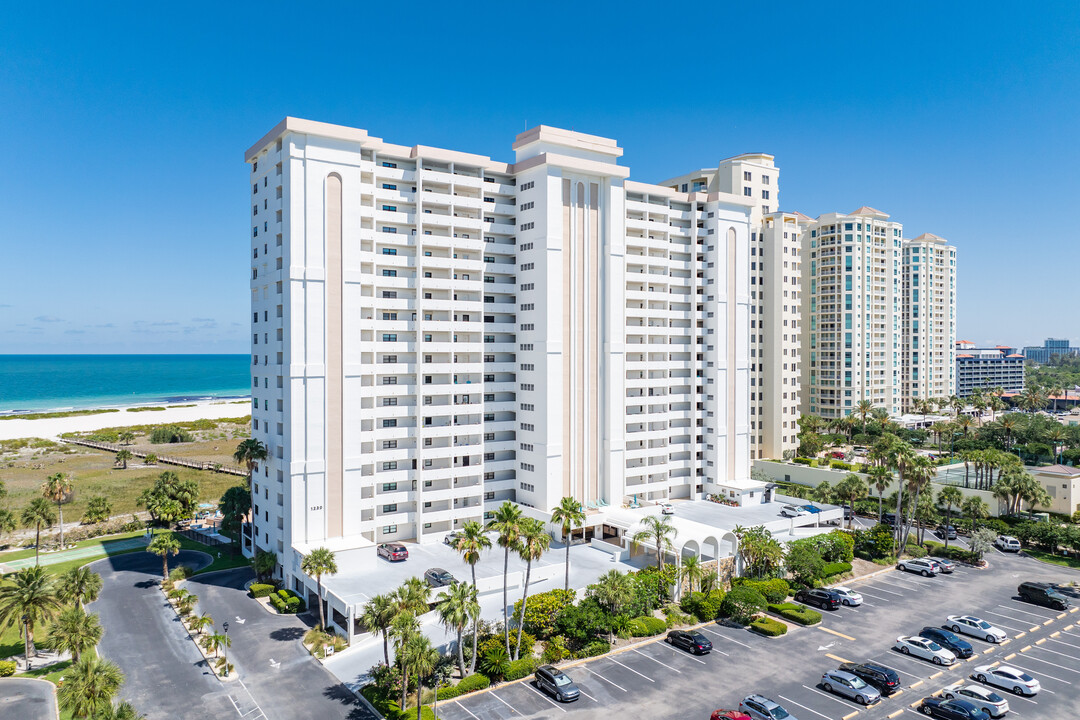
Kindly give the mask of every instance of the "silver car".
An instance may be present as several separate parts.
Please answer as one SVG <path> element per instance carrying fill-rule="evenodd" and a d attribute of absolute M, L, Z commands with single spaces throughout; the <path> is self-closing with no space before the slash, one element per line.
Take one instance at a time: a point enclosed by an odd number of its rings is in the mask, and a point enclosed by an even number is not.
<path fill-rule="evenodd" d="M 880 693 L 856 675 L 842 670 L 828 671 L 822 676 L 821 685 L 824 690 L 850 699 L 862 705 L 870 705 L 880 700 Z"/>
<path fill-rule="evenodd" d="M 898 570 L 922 574 L 925 577 L 936 576 L 940 570 L 935 562 L 925 559 L 918 558 L 916 559 L 910 559 L 899 562 L 896 566 Z"/>
<path fill-rule="evenodd" d="M 1010 708 L 1007 700 L 993 691 L 978 685 L 970 684 L 966 685 L 962 682 L 957 682 L 943 688 L 943 696 L 947 699 L 959 699 L 964 700 L 987 712 L 993 718 L 998 718 L 1008 714 Z"/>

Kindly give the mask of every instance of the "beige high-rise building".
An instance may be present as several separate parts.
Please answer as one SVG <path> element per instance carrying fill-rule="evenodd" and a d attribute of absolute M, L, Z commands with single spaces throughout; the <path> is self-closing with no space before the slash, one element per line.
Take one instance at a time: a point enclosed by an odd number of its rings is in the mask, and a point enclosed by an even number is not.
<path fill-rule="evenodd" d="M 926 233 L 903 242 L 903 331 L 902 405 L 905 412 L 913 411 L 913 400 L 918 399 L 949 397 L 957 393 L 956 372 L 956 249 L 937 235 Z"/>
<path fill-rule="evenodd" d="M 707 168 L 664 181 L 663 185 L 686 193 L 696 188 L 740 196 L 752 202 L 750 236 L 750 402 L 751 458 L 779 458 L 793 455 L 797 447 L 797 420 L 800 410 L 800 365 L 802 361 L 800 329 L 802 282 L 801 240 L 803 231 L 813 220 L 801 214 L 779 212 L 779 171 L 771 154 L 749 153 L 722 160 L 715 169 Z"/>

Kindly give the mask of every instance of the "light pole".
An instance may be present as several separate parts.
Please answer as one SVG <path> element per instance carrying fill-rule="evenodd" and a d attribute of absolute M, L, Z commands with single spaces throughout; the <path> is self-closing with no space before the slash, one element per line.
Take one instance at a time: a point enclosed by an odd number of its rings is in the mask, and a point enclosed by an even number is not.
<path fill-rule="evenodd" d="M 229 674 L 228 655 L 227 655 L 229 644 L 228 634 L 229 624 L 226 620 L 223 624 L 223 629 L 225 637 L 224 646 L 224 654 L 225 664 L 224 668 L 226 678 Z"/>
<path fill-rule="evenodd" d="M 26 671 L 30 671 L 32 668 L 29 651 L 30 643 L 30 639 L 28 629 L 29 617 L 27 614 L 23 614 L 21 618 L 23 624 L 24 640 L 24 645 L 26 653 Z"/>

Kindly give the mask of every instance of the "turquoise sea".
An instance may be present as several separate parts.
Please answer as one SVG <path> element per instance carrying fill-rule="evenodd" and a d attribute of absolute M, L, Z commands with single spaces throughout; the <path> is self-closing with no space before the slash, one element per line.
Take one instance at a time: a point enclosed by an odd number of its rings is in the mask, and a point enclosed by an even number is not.
<path fill-rule="evenodd" d="M 203 399 L 244 398 L 250 395 L 250 355 L 0 355 L 0 413 L 7 414 L 20 411 L 74 409 L 166 402 L 190 402 Z"/>

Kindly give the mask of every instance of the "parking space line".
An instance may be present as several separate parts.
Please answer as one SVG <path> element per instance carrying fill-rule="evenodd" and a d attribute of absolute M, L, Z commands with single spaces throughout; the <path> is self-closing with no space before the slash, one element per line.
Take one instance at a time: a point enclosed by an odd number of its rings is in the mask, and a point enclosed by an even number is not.
<path fill-rule="evenodd" d="M 1060 644 L 1064 645 L 1071 648 L 1076 648 L 1080 647 L 1078 645 L 1051 638 L 1051 641 Z"/>
<path fill-rule="evenodd" d="M 457 700 L 457 705 L 463 710 L 471 717 L 475 720 L 480 720 L 476 715 L 471 712 L 468 708 L 463 705 L 461 700 Z"/>
<path fill-rule="evenodd" d="M 734 639 L 722 633 L 703 627 L 700 630 L 734 643 L 748 649 L 753 649 L 750 645 Z"/>
<path fill-rule="evenodd" d="M 819 630 L 832 634 L 851 641 L 856 641 L 856 638 L 819 625 L 817 626 Z"/>
<path fill-rule="evenodd" d="M 583 695 L 589 699 L 594 702 L 598 702 L 596 699 L 584 692 L 579 685 L 579 692 Z"/>
<path fill-rule="evenodd" d="M 862 595 L 872 597 L 875 599 L 882 602 L 889 602 L 889 599 L 872 594 L 868 592 L 863 589 L 859 589 Z M 864 605 L 869 605 L 869 604 L 864 602 Z"/>
<path fill-rule="evenodd" d="M 692 654 L 679 651 L 672 647 L 661 643 L 657 643 L 656 646 L 665 648 L 670 651 L 673 655 L 681 657 L 685 659 L 691 660 L 703 665 L 707 663 Z M 720 651 L 714 649 L 713 651 L 719 653 Z"/>
<path fill-rule="evenodd" d="M 653 679 L 616 660 L 613 658 L 609 658 L 612 662 L 651 682 L 655 682 Z"/>
<path fill-rule="evenodd" d="M 1052 650 L 1046 647 L 1042 647 L 1041 650 L 1066 657 L 1076 661 L 1080 662 L 1080 657 L 1073 656 L 1068 654 L 1057 651 Z"/>
<path fill-rule="evenodd" d="M 1008 609 L 1012 609 L 1013 611 L 1034 616 L 1044 620 L 1053 617 L 1058 616 L 1056 612 L 1049 615 L 1031 612 L 1010 606 L 998 605 L 997 607 Z M 1030 606 L 1026 603 L 1019 601 L 1013 600 L 1013 604 L 1021 604 L 1025 606 Z"/>
<path fill-rule="evenodd" d="M 500 702 L 507 706 L 513 712 L 520 715 L 521 713 L 518 711 L 511 705 L 507 702 L 501 698 L 494 692 L 490 692 L 489 694 Z"/>
<path fill-rule="evenodd" d="M 595 670 L 591 668 L 588 668 L 590 673 L 599 679 L 604 681 L 620 690 L 625 693 L 627 690 L 619 685 L 600 674 Z"/>
<path fill-rule="evenodd" d="M 802 687 L 816 693 L 821 696 L 839 703 L 847 707 L 853 706 L 859 709 L 863 707 L 851 701 L 839 696 L 833 695 L 804 684 Z"/>
<path fill-rule="evenodd" d="M 835 655 L 828 653 L 827 652 L 825 656 L 834 660 L 841 663 L 847 663 L 851 661 Z"/>
<path fill-rule="evenodd" d="M 631 651 L 637 654 L 661 665 L 681 675 L 681 671 L 651 656 L 645 654 L 636 649 L 634 649 Z"/>
<path fill-rule="evenodd" d="M 1076 674 L 1080 674 L 1080 670 L 1069 668 L 1056 662 L 1044 660 L 1030 655 L 1025 655 L 1025 660 L 1032 660 L 1046 664 L 1049 664 L 1059 669 Z M 1068 682 L 1070 681 L 1060 680 L 1063 682 Z M 1054 677 L 1049 675 L 1046 677 Z"/>
<path fill-rule="evenodd" d="M 903 597 L 903 593 L 901 593 L 875 586 L 873 586 L 875 590 Z"/>
<path fill-rule="evenodd" d="M 799 707 L 827 720 L 833 720 L 825 715 L 814 710 L 791 699 L 781 695 L 777 695 L 786 702 L 790 703 Z"/>
<path fill-rule="evenodd" d="M 1024 671 L 1034 675 L 1038 675 L 1052 679 L 1056 681 L 1064 683 L 1068 685 L 1072 685 L 1072 682 L 1050 675 L 1044 672 L 1031 670 L 1031 669 L 1020 666 L 1010 662 L 1010 666 Z M 1053 693 L 1054 692 L 1044 689 L 1044 691 Z M 1036 659 L 1029 657 L 1025 659 Z"/>
<path fill-rule="evenodd" d="M 545 700 L 553 705 L 562 712 L 566 713 L 566 710 L 542 692 L 537 688 L 533 687 L 531 683 L 526 682 L 522 684 L 531 689 Z"/>

